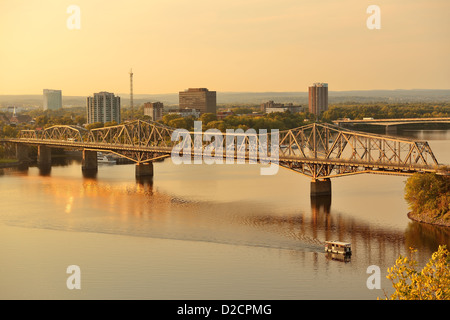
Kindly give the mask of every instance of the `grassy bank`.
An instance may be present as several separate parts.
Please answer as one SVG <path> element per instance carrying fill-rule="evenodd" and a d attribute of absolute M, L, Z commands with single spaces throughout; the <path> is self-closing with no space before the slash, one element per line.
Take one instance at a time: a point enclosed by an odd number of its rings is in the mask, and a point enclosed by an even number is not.
<path fill-rule="evenodd" d="M 0 158 L 0 164 L 5 164 L 16 163 L 18 162 L 17 159 L 6 159 Z"/>

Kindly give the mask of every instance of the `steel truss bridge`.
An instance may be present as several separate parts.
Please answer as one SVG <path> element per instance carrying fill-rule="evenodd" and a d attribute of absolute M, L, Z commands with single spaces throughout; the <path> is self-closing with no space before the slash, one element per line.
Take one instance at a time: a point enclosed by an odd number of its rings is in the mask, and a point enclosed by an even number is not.
<path fill-rule="evenodd" d="M 333 123 L 337 125 L 354 124 L 366 124 L 379 125 L 388 126 L 392 125 L 411 124 L 437 123 L 450 123 L 450 117 L 442 117 L 440 118 L 411 118 L 375 119 L 350 120 L 348 119 L 334 120 Z"/>
<path fill-rule="evenodd" d="M 236 130 L 232 132 L 222 133 L 217 130 L 208 130 L 204 132 L 189 132 L 168 127 L 156 122 L 146 122 L 138 120 L 119 125 L 89 130 L 75 126 L 58 125 L 40 131 L 34 130 L 22 130 L 18 138 L 2 140 L 19 145 L 32 145 L 42 147 L 68 148 L 94 152 L 98 151 L 112 153 L 133 161 L 138 165 L 150 164 L 155 160 L 170 157 L 175 149 L 178 155 L 189 153 L 192 159 L 206 153 L 212 156 L 217 160 L 231 157 L 235 160 L 242 160 L 246 162 L 272 163 L 312 178 L 312 182 L 329 180 L 331 178 L 364 173 L 403 175 L 410 175 L 416 172 L 435 172 L 448 175 L 448 168 L 439 164 L 428 143 L 425 141 L 354 131 L 329 124 L 316 123 L 289 130 L 266 133 L 257 133 L 253 130 Z"/>

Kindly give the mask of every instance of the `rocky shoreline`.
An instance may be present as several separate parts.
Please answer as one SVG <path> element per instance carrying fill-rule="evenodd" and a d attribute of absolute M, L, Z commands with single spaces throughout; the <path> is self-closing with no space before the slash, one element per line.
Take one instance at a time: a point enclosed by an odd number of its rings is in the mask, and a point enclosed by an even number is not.
<path fill-rule="evenodd" d="M 437 218 L 432 218 L 425 214 L 419 214 L 411 212 L 410 211 L 407 215 L 409 219 L 410 219 L 417 222 L 429 224 L 446 227 L 450 227 L 450 221 L 449 219 Z"/>

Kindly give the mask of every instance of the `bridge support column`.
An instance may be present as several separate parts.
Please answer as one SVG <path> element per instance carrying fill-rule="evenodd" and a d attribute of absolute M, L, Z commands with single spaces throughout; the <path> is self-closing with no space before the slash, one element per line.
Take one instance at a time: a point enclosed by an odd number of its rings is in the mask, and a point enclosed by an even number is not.
<path fill-rule="evenodd" d="M 97 152 L 95 151 L 87 150 L 83 150 L 82 155 L 82 169 L 83 173 L 95 173 L 98 171 L 98 167 Z"/>
<path fill-rule="evenodd" d="M 310 187 L 311 193 L 311 197 L 322 196 L 331 196 L 331 180 L 329 179 L 325 179 L 323 180 L 315 180 L 311 181 L 311 189 Z"/>
<path fill-rule="evenodd" d="M 26 145 L 22 144 L 18 143 L 20 144 L 16 144 L 16 157 L 19 162 L 18 170 L 27 170 L 28 168 L 30 159 L 29 158 L 29 147 Z"/>
<path fill-rule="evenodd" d="M 41 145 L 37 147 L 39 148 L 38 149 L 37 162 L 39 167 L 43 167 L 48 168 L 46 167 L 51 167 L 51 148 L 47 146 Z"/>
<path fill-rule="evenodd" d="M 135 169 L 136 178 L 148 178 L 153 177 L 154 174 L 153 169 L 153 163 L 151 162 L 147 163 L 140 163 L 136 164 L 136 171 Z"/>
<path fill-rule="evenodd" d="M 391 126 L 387 125 L 385 131 L 386 135 L 393 135 L 397 134 L 397 126 Z"/>
<path fill-rule="evenodd" d="M 39 174 L 43 176 L 47 176 L 50 175 L 51 169 L 51 148 L 47 146 L 41 145 L 38 148 L 37 162 L 39 170 Z"/>

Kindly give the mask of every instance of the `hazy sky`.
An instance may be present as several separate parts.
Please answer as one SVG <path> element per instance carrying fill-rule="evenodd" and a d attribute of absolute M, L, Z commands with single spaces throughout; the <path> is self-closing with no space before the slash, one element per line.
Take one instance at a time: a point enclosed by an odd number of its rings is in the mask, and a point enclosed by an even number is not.
<path fill-rule="evenodd" d="M 129 93 L 129 69 L 134 68 L 134 93 L 173 93 L 192 87 L 204 87 L 218 91 L 307 91 L 307 86 L 315 82 L 328 82 L 331 91 L 378 89 L 450 89 L 450 0 L 399 0 L 395 1 L 331 0 L 117 0 L 0 0 L 0 94 L 41 94 L 44 88 L 61 89 L 64 95 L 88 95 L 100 91 Z M 368 5 L 378 5 L 381 10 L 381 29 L 369 30 L 365 23 L 371 14 L 366 13 Z M 80 29 L 69 30 L 66 22 L 72 15 L 66 11 L 71 4 L 80 7 Z"/>

